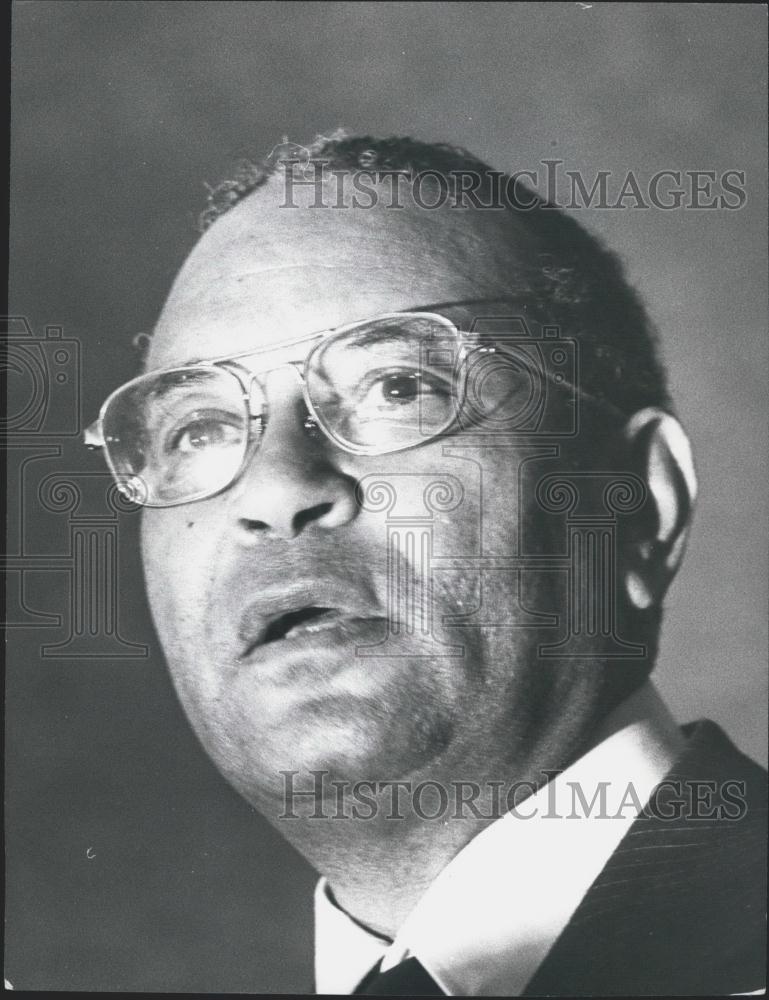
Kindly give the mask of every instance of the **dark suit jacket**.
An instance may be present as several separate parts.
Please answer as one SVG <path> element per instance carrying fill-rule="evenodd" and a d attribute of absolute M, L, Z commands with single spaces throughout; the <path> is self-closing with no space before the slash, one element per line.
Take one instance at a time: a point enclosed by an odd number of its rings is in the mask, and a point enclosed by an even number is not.
<path fill-rule="evenodd" d="M 526 996 L 717 995 L 753 991 L 766 986 L 766 851 L 767 847 L 766 772 L 739 751 L 715 723 L 702 721 L 682 728 L 688 745 L 660 789 L 658 807 L 635 821 L 525 990 Z M 677 819 L 661 818 L 676 812 L 675 799 L 687 800 Z M 747 807 L 743 809 L 734 801 L 742 796 Z M 680 783 L 681 795 L 667 782 Z"/>

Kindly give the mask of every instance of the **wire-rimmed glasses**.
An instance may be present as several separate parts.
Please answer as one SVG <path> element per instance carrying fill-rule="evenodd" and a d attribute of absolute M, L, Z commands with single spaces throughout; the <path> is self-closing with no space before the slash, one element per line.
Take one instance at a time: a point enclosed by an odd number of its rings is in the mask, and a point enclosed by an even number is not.
<path fill-rule="evenodd" d="M 478 361 L 491 360 L 496 348 L 473 333 L 462 332 L 448 317 L 428 310 L 390 313 L 270 347 L 153 371 L 135 378 L 113 392 L 104 402 L 97 420 L 85 433 L 85 443 L 92 448 L 103 448 L 110 469 L 121 491 L 132 501 L 149 507 L 166 507 L 208 498 L 227 488 L 240 476 L 265 428 L 270 413 L 263 375 L 288 365 L 301 381 L 309 423 L 344 451 L 358 455 L 380 455 L 412 448 L 446 433 L 460 421 L 465 406 L 489 419 L 519 386 L 510 378 L 511 362 L 488 364 L 480 387 Z M 277 351 L 307 351 L 303 359 L 258 365 Z M 528 357 L 521 353 L 511 368 L 520 375 Z M 476 372 L 468 392 L 469 368 Z M 242 365 L 246 358 L 255 360 L 255 367 Z M 526 382 L 532 386 L 531 371 L 526 371 Z"/>

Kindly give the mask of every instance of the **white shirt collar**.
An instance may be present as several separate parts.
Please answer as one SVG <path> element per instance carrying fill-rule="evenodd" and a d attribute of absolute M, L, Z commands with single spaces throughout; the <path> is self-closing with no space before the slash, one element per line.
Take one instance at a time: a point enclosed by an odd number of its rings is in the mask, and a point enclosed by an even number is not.
<path fill-rule="evenodd" d="M 382 972 L 413 955 L 448 995 L 520 995 L 658 784 L 668 772 L 683 746 L 680 731 L 650 682 L 620 705 L 605 723 L 601 742 L 512 811 L 487 827 L 462 849 L 425 892 L 391 943 L 360 926 L 333 902 L 326 879 L 320 879 L 315 892 L 315 973 L 317 993 L 350 994 L 375 963 L 382 959 Z M 604 793 L 606 809 L 600 809 Z"/>

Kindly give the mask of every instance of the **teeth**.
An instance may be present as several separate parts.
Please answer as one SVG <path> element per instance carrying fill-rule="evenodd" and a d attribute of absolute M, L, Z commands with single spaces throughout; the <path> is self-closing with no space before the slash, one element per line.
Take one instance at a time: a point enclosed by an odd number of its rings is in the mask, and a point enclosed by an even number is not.
<path fill-rule="evenodd" d="M 339 624 L 339 619 L 335 618 L 331 618 L 326 620 L 317 622 L 311 622 L 294 626 L 287 632 L 283 638 L 287 639 L 304 634 L 316 634 L 334 627 Z"/>

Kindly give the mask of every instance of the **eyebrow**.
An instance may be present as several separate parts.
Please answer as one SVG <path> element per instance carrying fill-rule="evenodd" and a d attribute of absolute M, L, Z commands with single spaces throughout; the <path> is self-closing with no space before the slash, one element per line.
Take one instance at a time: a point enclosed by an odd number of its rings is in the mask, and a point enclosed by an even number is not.
<path fill-rule="evenodd" d="M 211 380 L 215 373 L 206 369 L 201 370 L 203 363 L 193 362 L 178 368 L 162 370 L 154 373 L 158 381 L 152 387 L 151 395 L 155 398 L 160 398 L 172 392 L 192 384 L 197 385 Z"/>
<path fill-rule="evenodd" d="M 398 326 L 388 326 L 384 328 L 378 328 L 373 325 L 376 321 L 372 321 L 372 328 L 361 332 L 356 340 L 356 346 L 362 346 L 364 347 L 381 343 L 385 338 L 397 341 L 410 342 L 415 339 L 415 331 L 404 329 Z M 425 335 L 429 335 L 432 331 L 427 331 Z"/>

